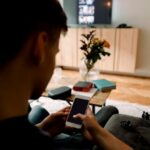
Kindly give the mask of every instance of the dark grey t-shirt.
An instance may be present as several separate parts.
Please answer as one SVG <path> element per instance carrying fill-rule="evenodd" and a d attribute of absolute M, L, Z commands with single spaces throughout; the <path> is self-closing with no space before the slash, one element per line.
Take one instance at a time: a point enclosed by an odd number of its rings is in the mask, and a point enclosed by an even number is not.
<path fill-rule="evenodd" d="M 0 137 L 1 149 L 2 147 L 5 149 L 10 148 L 15 150 L 16 149 L 31 149 L 29 148 L 37 149 L 41 148 L 42 149 L 53 149 L 53 146 L 51 137 L 47 134 L 31 124 L 30 123 L 27 118 L 27 116 L 21 116 L 23 117 L 18 117 L 9 119 L 2 121 L 0 121 Z"/>
<path fill-rule="evenodd" d="M 45 132 L 39 129 L 30 123 L 27 116 L 21 116 L 23 117 L 18 117 L 9 119 L 2 121 L 0 121 L 0 143 L 1 147 L 0 149 L 10 149 L 10 148 L 14 150 L 30 149 L 34 149 L 34 150 L 38 149 L 45 150 L 70 150 L 91 150 L 93 146 L 93 144 L 88 141 L 85 140 L 80 133 L 66 136 L 60 136 L 53 138 L 52 138 Z"/>

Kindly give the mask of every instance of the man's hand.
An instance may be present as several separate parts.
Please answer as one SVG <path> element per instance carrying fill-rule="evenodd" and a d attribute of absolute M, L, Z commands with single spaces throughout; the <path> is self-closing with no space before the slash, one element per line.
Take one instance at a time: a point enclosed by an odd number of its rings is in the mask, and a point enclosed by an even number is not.
<path fill-rule="evenodd" d="M 36 126 L 45 131 L 49 133 L 52 137 L 57 135 L 62 132 L 65 127 L 65 122 L 70 109 L 70 107 L 66 107 L 64 108 L 59 111 L 48 116 L 40 123 L 36 125 Z"/>
<path fill-rule="evenodd" d="M 73 117 L 78 118 L 82 120 L 83 121 L 84 129 L 84 134 L 87 139 L 92 140 L 98 145 L 100 149 L 109 150 L 121 150 L 119 149 L 124 150 L 133 150 L 132 148 L 125 143 L 120 140 L 114 136 L 108 131 L 100 126 L 96 120 L 94 116 L 90 110 L 91 109 L 88 109 L 87 114 L 83 115 L 84 114 L 78 114 Z"/>
<path fill-rule="evenodd" d="M 99 128 L 99 126 L 100 126 L 96 120 L 96 119 L 90 108 L 88 108 L 86 114 L 85 115 L 81 114 L 78 114 L 73 117 L 78 118 L 82 120 L 83 122 L 84 127 L 83 130 L 83 135 L 84 135 L 86 139 L 91 140 L 93 140 L 93 137 L 91 133 L 93 133 L 95 129 L 95 134 L 97 132 L 97 128 Z"/>

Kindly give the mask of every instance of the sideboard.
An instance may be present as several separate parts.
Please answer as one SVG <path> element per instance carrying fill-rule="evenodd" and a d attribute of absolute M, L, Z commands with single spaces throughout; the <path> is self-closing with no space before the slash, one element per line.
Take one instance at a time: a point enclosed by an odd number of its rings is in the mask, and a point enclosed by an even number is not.
<path fill-rule="evenodd" d="M 85 33 L 89 33 L 89 31 L 94 30 L 96 30 L 96 36 L 100 38 L 101 39 L 105 39 L 109 42 L 111 46 L 108 50 L 111 54 L 111 56 L 107 57 L 107 56 L 102 58 L 99 62 L 98 64 L 100 68 L 101 71 L 119 72 L 124 73 L 134 73 L 136 68 L 136 60 L 138 48 L 139 28 L 69 28 L 68 32 L 67 32 L 66 36 L 61 36 L 60 41 L 60 51 L 56 57 L 56 65 L 65 67 L 78 68 L 80 64 L 80 60 L 82 57 L 82 53 L 80 49 L 81 45 L 80 41 L 82 38 L 81 34 Z"/>

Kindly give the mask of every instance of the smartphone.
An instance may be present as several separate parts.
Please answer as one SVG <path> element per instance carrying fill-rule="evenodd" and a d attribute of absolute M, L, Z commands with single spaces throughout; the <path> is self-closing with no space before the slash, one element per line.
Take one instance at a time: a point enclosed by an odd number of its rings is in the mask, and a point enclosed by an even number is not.
<path fill-rule="evenodd" d="M 66 126 L 74 127 L 75 128 L 80 129 L 82 126 L 82 121 L 78 119 L 73 117 L 75 115 L 79 113 L 84 114 L 85 114 L 87 108 L 89 103 L 89 97 L 81 96 L 82 95 L 77 95 L 74 99 L 73 103 L 70 110 L 69 114 L 66 121 Z"/>

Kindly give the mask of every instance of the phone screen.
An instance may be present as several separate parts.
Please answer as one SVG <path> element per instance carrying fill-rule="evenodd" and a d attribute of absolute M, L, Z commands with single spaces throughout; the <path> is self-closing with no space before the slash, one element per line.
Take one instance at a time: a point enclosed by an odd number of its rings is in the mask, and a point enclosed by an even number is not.
<path fill-rule="evenodd" d="M 72 117 L 74 116 L 74 115 L 79 113 L 84 114 L 87 108 L 88 102 L 90 101 L 78 98 L 76 98 L 73 103 L 71 110 L 68 117 L 67 121 L 70 122 L 81 125 L 82 123 L 82 121 L 78 119 Z"/>

